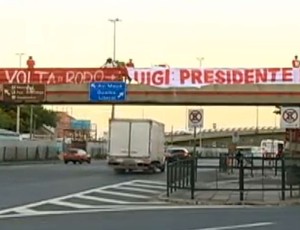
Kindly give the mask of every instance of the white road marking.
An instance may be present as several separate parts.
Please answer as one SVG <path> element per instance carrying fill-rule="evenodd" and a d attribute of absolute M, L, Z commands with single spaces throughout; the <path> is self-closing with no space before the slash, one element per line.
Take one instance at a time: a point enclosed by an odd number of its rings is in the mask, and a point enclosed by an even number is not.
<path fill-rule="evenodd" d="M 230 226 L 216 227 L 207 228 L 193 229 L 196 230 L 226 230 L 241 229 L 254 228 L 268 226 L 274 225 L 274 223 L 270 222 L 262 222 L 258 223 L 247 224 L 239 225 L 234 225 Z"/>
<path fill-rule="evenodd" d="M 48 204 L 57 205 L 61 206 L 74 208 L 81 209 L 89 209 L 95 207 L 91 205 L 86 205 L 73 203 L 65 201 L 59 201 L 58 200 L 54 201 L 48 202 Z"/>
<path fill-rule="evenodd" d="M 41 212 L 33 210 L 32 209 L 42 205 L 52 204 L 57 205 L 68 207 L 86 209 L 90 208 L 91 209 L 100 208 L 104 205 L 99 206 L 79 204 L 71 202 L 69 202 L 63 200 L 73 198 L 78 196 L 82 198 L 88 196 L 84 199 L 94 199 L 93 196 L 89 196 L 89 193 L 102 193 L 119 196 L 146 199 L 150 199 L 150 196 L 145 196 L 118 192 L 111 192 L 106 190 L 113 188 L 120 188 L 125 185 L 130 186 L 137 183 L 145 183 L 144 181 L 132 180 L 128 181 L 96 188 L 83 191 L 76 193 L 66 195 L 36 202 L 18 206 L 2 210 L 0 210 L 0 215 L 10 212 L 17 212 L 25 214 L 31 212 Z M 107 202 L 115 204 L 125 204 L 123 205 L 129 204 L 133 205 L 138 204 L 142 205 L 145 204 L 166 204 L 166 202 L 134 202 L 122 201 L 115 199 L 102 198 L 94 197 L 99 201 Z M 154 184 L 158 184 L 163 182 L 153 181 Z M 150 184 L 153 182 L 148 180 L 146 183 Z"/>
<path fill-rule="evenodd" d="M 140 183 L 151 184 L 162 185 L 166 186 L 166 182 L 159 181 L 147 180 L 134 180 L 133 183 Z"/>
<path fill-rule="evenodd" d="M 156 187 L 156 189 L 165 190 L 166 188 L 166 186 L 155 185 L 145 184 L 141 184 L 135 183 L 137 184 L 130 184 L 130 186 L 134 187 L 149 188 L 155 189 Z"/>
<path fill-rule="evenodd" d="M 39 211 L 35 211 L 27 208 L 20 208 L 19 210 L 18 208 L 18 213 L 27 214 L 34 214 L 39 213 Z"/>
<path fill-rule="evenodd" d="M 149 193 L 158 194 L 162 192 L 162 191 L 153 190 L 147 189 L 137 188 L 129 186 L 123 187 L 125 186 L 121 186 L 116 189 L 121 190 L 134 191 L 138 192 Z"/>
<path fill-rule="evenodd" d="M 135 198 L 145 199 L 149 199 L 152 197 L 142 195 L 132 194 L 127 193 L 119 192 L 104 190 L 100 189 L 102 190 L 97 191 L 97 193 L 107 194 L 110 195 L 121 196 Z"/>
<path fill-rule="evenodd" d="M 103 189 L 116 188 L 116 187 L 133 183 L 133 181 L 125 181 L 127 182 L 123 182 L 116 184 L 110 185 L 83 191 L 82 192 L 74 193 L 67 195 L 53 198 L 36 202 L 18 206 L 2 210 L 0 210 L 0 215 L 7 212 L 18 212 L 19 209 L 28 208 L 33 208 L 42 205 L 48 204 L 48 203 L 53 201 L 57 201 L 74 197 L 74 195 L 82 195 L 100 191 L 99 190 L 99 189 Z"/>
<path fill-rule="evenodd" d="M 37 213 L 33 214 L 28 213 L 22 214 L 18 214 L 0 215 L 0 219 L 14 218 L 29 217 L 35 216 L 56 215 L 77 214 L 91 213 L 104 212 L 112 212 L 133 211 L 141 211 L 162 210 L 184 209 L 212 209 L 216 208 L 229 209 L 239 209 L 244 206 L 228 206 L 224 205 L 208 206 L 197 206 L 193 205 L 191 206 L 187 205 L 179 206 L 153 206 L 149 205 L 141 206 L 119 206 L 113 205 L 111 206 L 99 206 L 99 208 L 91 209 L 72 210 L 60 211 L 41 211 Z M 197 230 L 227 230 L 225 229 L 219 229 L 214 228 L 210 229 L 194 229 Z"/>
<path fill-rule="evenodd" d="M 102 202 L 112 203 L 119 204 L 130 204 L 130 202 L 123 201 L 119 200 L 113 199 L 104 198 L 91 196 L 85 195 L 77 195 L 73 197 L 76 198 L 77 198 L 90 200 Z"/>

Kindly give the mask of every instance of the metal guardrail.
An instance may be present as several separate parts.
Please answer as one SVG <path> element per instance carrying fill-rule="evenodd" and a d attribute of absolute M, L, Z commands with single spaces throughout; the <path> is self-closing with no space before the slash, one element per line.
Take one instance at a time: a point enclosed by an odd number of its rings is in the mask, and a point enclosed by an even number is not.
<path fill-rule="evenodd" d="M 172 162 L 168 162 L 167 165 L 167 196 L 169 197 L 171 193 L 175 192 L 179 189 L 184 189 L 191 190 L 191 196 L 193 200 L 194 195 L 195 185 L 197 165 L 197 159 L 195 158 L 189 158 L 187 159 L 179 160 Z"/>
<path fill-rule="evenodd" d="M 292 185 L 288 185 L 286 180 L 287 172 L 292 169 L 293 166 L 287 166 L 287 161 L 298 161 L 300 164 L 300 158 L 284 157 L 280 158 L 268 157 L 242 157 L 238 160 L 234 157 L 233 157 L 224 154 L 219 157 L 205 157 L 191 158 L 183 160 L 179 160 L 167 164 L 167 197 L 178 190 L 185 190 L 190 192 L 191 199 L 195 198 L 195 192 L 206 191 L 224 191 L 239 192 L 239 197 L 240 201 L 243 201 L 245 192 L 266 191 L 277 191 L 281 192 L 281 199 L 286 200 L 286 192 L 290 190 L 290 197 L 293 191 L 299 191 L 300 188 Z M 201 188 L 196 186 L 197 178 L 197 168 L 206 169 L 215 169 L 220 172 L 225 174 L 237 172 L 237 176 L 238 188 L 225 188 L 217 186 L 213 188 Z M 263 186 L 259 188 L 246 188 L 247 183 L 245 180 L 245 172 L 250 172 L 251 177 L 254 177 L 254 172 L 260 171 L 261 176 L 265 176 L 266 170 L 274 170 L 273 175 L 280 180 L 280 187 L 265 187 Z M 200 160 L 219 160 L 219 165 L 197 165 Z M 261 163 L 258 165 L 254 164 L 255 161 Z M 215 181 L 217 185 L 219 181 Z M 300 187 L 300 179 L 299 181 L 299 185 Z"/>

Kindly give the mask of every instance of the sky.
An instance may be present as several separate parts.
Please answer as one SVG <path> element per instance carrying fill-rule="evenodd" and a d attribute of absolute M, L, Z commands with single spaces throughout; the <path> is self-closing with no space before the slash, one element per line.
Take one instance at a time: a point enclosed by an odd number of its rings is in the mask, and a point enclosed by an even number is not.
<path fill-rule="evenodd" d="M 155 64 L 166 63 L 173 67 L 198 67 L 197 57 L 204 57 L 203 67 L 290 67 L 293 56 L 299 53 L 299 40 L 300 34 L 298 17 L 300 6 L 300 1 L 290 0 L 175 0 L 133 0 L 129 1 L 119 0 L 110 1 L 104 0 L 78 0 L 74 1 L 50 0 L 0 0 L 0 26 L 1 30 L 0 47 L 0 67 L 17 67 L 19 62 L 16 53 L 23 52 L 34 57 L 37 67 L 97 67 L 102 65 L 113 52 L 113 26 L 107 19 L 119 17 L 122 21 L 117 24 L 117 59 L 126 61 L 131 57 L 137 67 L 148 67 Z M 148 107 L 118 106 L 116 112 L 117 117 L 133 118 L 138 117 L 152 118 L 165 123 L 167 130 L 173 129 L 185 129 L 186 123 L 186 107 Z M 204 121 L 204 128 L 211 128 L 214 122 L 221 128 L 236 126 L 241 127 L 256 126 L 256 107 L 203 107 L 205 112 Z M 107 129 L 107 120 L 110 114 L 110 106 L 72 106 L 50 106 L 51 109 L 72 111 L 72 115 L 79 119 L 90 119 L 97 124 L 101 131 Z M 274 126 L 277 121 L 272 113 L 273 107 L 260 107 L 259 112 L 259 126 Z"/>

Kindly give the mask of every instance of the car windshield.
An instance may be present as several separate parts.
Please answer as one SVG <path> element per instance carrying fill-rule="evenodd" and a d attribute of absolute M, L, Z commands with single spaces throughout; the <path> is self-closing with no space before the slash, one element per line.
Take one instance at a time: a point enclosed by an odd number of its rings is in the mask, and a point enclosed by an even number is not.
<path fill-rule="evenodd" d="M 173 154 L 183 153 L 187 152 L 183 149 L 170 149 L 169 148 L 168 153 Z"/>
<path fill-rule="evenodd" d="M 72 149 L 70 149 L 66 152 L 69 154 L 74 154 L 78 153 L 78 150 Z"/>

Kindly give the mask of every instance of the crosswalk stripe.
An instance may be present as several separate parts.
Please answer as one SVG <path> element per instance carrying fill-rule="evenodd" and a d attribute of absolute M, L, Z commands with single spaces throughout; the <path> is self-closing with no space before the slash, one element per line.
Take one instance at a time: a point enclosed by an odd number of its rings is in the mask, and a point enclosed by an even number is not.
<path fill-rule="evenodd" d="M 114 199 L 110 199 L 106 198 L 96 197 L 88 195 L 76 195 L 78 196 L 74 196 L 82 199 L 92 200 L 96 201 L 109 203 L 122 204 L 130 204 L 130 202 L 123 201 Z"/>
<path fill-rule="evenodd" d="M 132 194 L 120 192 L 117 192 L 105 190 L 98 190 L 97 193 L 107 194 L 111 195 L 120 196 L 122 196 L 135 198 L 148 199 L 152 197 L 142 195 Z"/>
<path fill-rule="evenodd" d="M 119 186 L 121 187 L 117 187 L 116 189 L 121 190 L 134 191 L 138 192 L 151 193 L 156 194 L 161 193 L 161 191 L 146 189 L 132 187 L 126 186 L 127 187 L 123 186 Z"/>
<path fill-rule="evenodd" d="M 91 205 L 76 204 L 74 203 L 64 201 L 60 201 L 58 200 L 56 201 L 52 201 L 48 203 L 51 204 L 62 206 L 74 208 L 81 209 L 93 208 L 93 206 Z"/>
<path fill-rule="evenodd" d="M 161 181 L 147 180 L 135 180 L 131 182 L 135 183 L 139 183 L 152 184 L 160 185 L 165 186 L 166 184 L 166 182 Z"/>
<path fill-rule="evenodd" d="M 135 183 L 137 184 L 131 184 L 127 186 L 130 186 L 135 187 L 148 188 L 157 189 L 164 190 L 167 188 L 164 186 L 155 185 L 145 184 L 141 184 Z"/>

